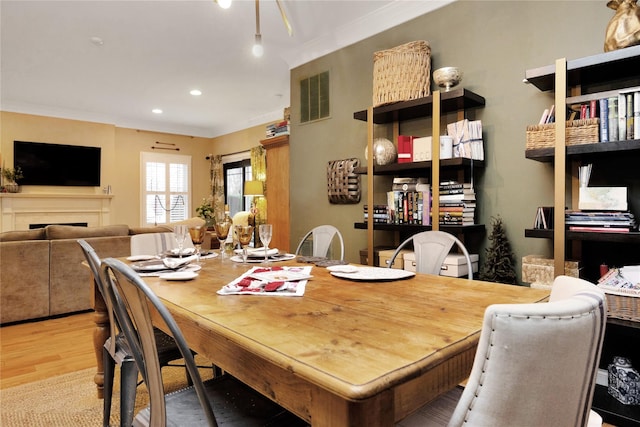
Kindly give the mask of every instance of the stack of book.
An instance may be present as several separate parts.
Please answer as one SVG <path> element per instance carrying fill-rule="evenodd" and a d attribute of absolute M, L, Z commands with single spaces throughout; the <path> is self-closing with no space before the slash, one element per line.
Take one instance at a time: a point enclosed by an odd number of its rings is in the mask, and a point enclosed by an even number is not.
<path fill-rule="evenodd" d="M 266 138 L 272 138 L 277 137 L 283 135 L 289 135 L 290 131 L 289 120 L 285 120 L 280 122 L 270 124 L 266 126 Z"/>
<path fill-rule="evenodd" d="M 393 179 L 392 190 L 387 192 L 387 201 L 388 223 L 399 224 L 430 225 L 430 214 L 431 198 L 430 185 L 425 178 L 409 178 L 397 177 Z"/>
<path fill-rule="evenodd" d="M 374 205 L 373 216 L 373 223 L 389 223 L 389 213 L 387 205 Z M 366 203 L 364 206 L 364 219 L 367 223 L 369 214 L 368 206 Z"/>
<path fill-rule="evenodd" d="M 462 183 L 455 181 L 445 181 L 440 183 L 439 212 L 439 225 L 456 225 L 460 226 L 467 225 L 471 225 L 475 223 L 475 213 L 476 201 L 475 192 L 471 183 Z"/>
<path fill-rule="evenodd" d="M 628 211 L 566 211 L 565 216 L 565 223 L 571 231 L 604 232 L 609 233 L 627 233 L 636 229 L 636 224 L 635 219 L 632 213 Z"/>

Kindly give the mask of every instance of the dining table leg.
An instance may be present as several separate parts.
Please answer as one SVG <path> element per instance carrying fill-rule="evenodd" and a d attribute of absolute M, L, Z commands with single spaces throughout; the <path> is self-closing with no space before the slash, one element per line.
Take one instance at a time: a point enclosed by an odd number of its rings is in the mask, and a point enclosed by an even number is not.
<path fill-rule="evenodd" d="M 93 318 L 95 324 L 95 328 L 93 332 L 93 338 L 94 350 L 96 358 L 96 373 L 94 376 L 94 381 L 96 385 L 98 398 L 103 398 L 104 375 L 103 354 L 104 344 L 109 337 L 110 329 L 110 324 L 107 309 L 102 295 L 98 289 L 93 276 L 91 280 L 92 290 L 91 298 L 93 308 L 95 312 Z"/>

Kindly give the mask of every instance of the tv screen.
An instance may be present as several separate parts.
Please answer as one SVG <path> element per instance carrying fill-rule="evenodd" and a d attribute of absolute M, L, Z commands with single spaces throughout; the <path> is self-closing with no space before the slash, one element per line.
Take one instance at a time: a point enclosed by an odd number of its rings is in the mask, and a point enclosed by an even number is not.
<path fill-rule="evenodd" d="M 101 147 L 94 147 L 19 141 L 14 141 L 14 167 L 20 167 L 24 176 L 18 184 L 23 185 L 70 186 L 100 186 L 101 164 Z"/>

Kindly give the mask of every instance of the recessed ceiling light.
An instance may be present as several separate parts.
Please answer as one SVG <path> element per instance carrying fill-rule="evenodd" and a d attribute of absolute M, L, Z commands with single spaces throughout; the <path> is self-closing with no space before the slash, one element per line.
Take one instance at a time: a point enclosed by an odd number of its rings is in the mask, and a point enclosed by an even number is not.
<path fill-rule="evenodd" d="M 95 36 L 91 36 L 90 39 L 91 43 L 92 43 L 97 46 L 102 46 L 104 43 L 103 39 L 99 37 Z"/>
<path fill-rule="evenodd" d="M 197 89 L 194 89 L 190 91 L 190 94 L 194 96 L 198 96 L 202 95 L 202 92 L 201 91 Z"/>
<path fill-rule="evenodd" d="M 151 111 L 155 114 L 162 114 L 163 112 L 163 110 L 158 108 L 155 108 Z"/>

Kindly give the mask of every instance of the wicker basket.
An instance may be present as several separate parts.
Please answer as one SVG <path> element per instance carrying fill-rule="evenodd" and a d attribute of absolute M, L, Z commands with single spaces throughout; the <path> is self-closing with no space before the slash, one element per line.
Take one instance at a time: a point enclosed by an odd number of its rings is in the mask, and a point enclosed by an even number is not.
<path fill-rule="evenodd" d="M 335 204 L 352 204 L 359 203 L 361 195 L 360 188 L 360 175 L 354 173 L 354 169 L 360 166 L 359 160 L 355 158 L 350 159 L 329 161 L 327 166 L 328 198 L 330 203 Z"/>
<path fill-rule="evenodd" d="M 566 145 L 576 145 L 596 143 L 599 142 L 599 119 L 596 118 L 570 121 L 566 123 Z M 526 149 L 532 149 L 554 147 L 555 143 L 555 123 L 548 123 L 550 124 L 534 125 L 528 126 L 526 132 Z"/>
<path fill-rule="evenodd" d="M 640 310 L 639 312 L 640 301 L 640 297 L 634 297 L 611 294 L 607 293 L 606 295 L 608 308 L 608 317 L 611 318 L 634 321 L 640 321 Z"/>
<path fill-rule="evenodd" d="M 431 52 L 429 43 L 425 41 L 415 41 L 386 50 L 374 52 L 373 83 L 373 107 L 396 102 L 422 98 L 430 95 L 430 67 L 430 56 Z"/>

